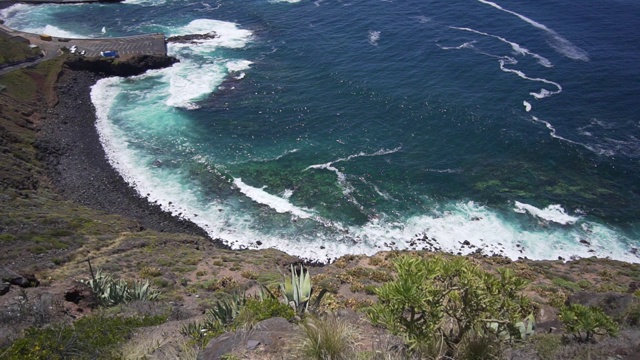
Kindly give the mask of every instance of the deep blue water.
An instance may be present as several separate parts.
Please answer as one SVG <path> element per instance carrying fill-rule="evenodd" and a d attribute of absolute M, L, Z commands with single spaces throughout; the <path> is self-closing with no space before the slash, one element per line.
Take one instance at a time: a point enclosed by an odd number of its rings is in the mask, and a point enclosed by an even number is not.
<path fill-rule="evenodd" d="M 369 253 L 390 248 L 436 248 L 446 251 L 467 253 L 477 249 L 460 246 L 465 240 L 487 252 L 534 259 L 593 255 L 637 262 L 633 249 L 640 246 L 640 123 L 637 116 L 640 91 L 640 2 L 591 0 L 521 2 L 504 0 L 416 1 L 143 1 L 133 0 L 122 4 L 17 6 L 1 11 L 7 25 L 27 31 L 74 37 L 124 36 L 157 31 L 170 35 L 216 31 L 218 39 L 197 44 L 169 44 L 169 52 L 182 61 L 172 68 L 151 72 L 133 79 L 103 79 L 92 90 L 102 142 L 113 165 L 138 191 L 178 215 L 186 217 L 235 248 L 272 247 L 322 262 L 346 253 Z"/>

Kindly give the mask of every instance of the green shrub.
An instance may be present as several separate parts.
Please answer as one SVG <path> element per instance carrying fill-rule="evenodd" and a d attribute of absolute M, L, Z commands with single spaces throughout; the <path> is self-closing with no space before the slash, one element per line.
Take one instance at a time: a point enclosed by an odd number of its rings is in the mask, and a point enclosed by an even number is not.
<path fill-rule="evenodd" d="M 155 267 L 148 266 L 144 266 L 140 271 L 139 273 L 142 278 L 148 278 L 157 277 L 161 275 L 162 275 L 162 271 L 159 268 Z"/>
<path fill-rule="evenodd" d="M 15 240 L 16 239 L 14 235 L 6 233 L 2 233 L 4 234 L 0 234 L 0 242 L 11 242 Z"/>
<path fill-rule="evenodd" d="M 281 303 L 278 299 L 267 297 L 262 300 L 255 298 L 247 299 L 246 303 L 237 316 L 234 321 L 235 327 L 251 327 L 260 321 L 275 317 L 282 317 L 288 320 L 294 317 L 295 313 L 292 307 L 286 304 Z"/>
<path fill-rule="evenodd" d="M 577 284 L 578 286 L 583 289 L 588 289 L 592 287 L 592 286 L 591 282 L 585 279 L 582 279 L 577 282 Z"/>
<path fill-rule="evenodd" d="M 258 279 L 258 275 L 256 272 L 247 270 L 248 271 L 245 271 L 241 272 L 241 276 L 245 278 L 250 280 L 254 280 Z"/>
<path fill-rule="evenodd" d="M 166 321 L 166 317 L 161 316 L 149 317 L 132 317 L 128 318 L 96 316 L 85 316 L 71 325 L 64 325 L 60 324 L 46 328 L 37 328 L 33 327 L 26 330 L 24 336 L 13 343 L 3 355 L 3 359 L 11 360 L 36 359 L 49 359 L 53 360 L 70 359 L 112 359 L 117 357 L 116 352 L 120 344 L 129 339 L 134 329 L 162 324 Z"/>
<path fill-rule="evenodd" d="M 595 341 L 594 335 L 603 335 L 616 336 L 618 331 L 618 326 L 611 317 L 607 316 L 601 309 L 594 307 L 589 307 L 579 304 L 572 304 L 562 308 L 560 312 L 559 317 L 563 324 L 569 334 L 573 335 L 574 339 L 580 342 L 590 342 Z"/>
<path fill-rule="evenodd" d="M 557 277 L 552 279 L 552 283 L 555 285 L 571 291 L 574 292 L 580 291 L 581 287 L 577 284 L 573 282 Z"/>
<path fill-rule="evenodd" d="M 499 269 L 499 275 L 495 276 L 484 271 L 463 258 L 449 260 L 437 257 L 428 260 L 415 257 L 403 256 L 394 260 L 394 265 L 397 272 L 396 280 L 386 283 L 377 290 L 378 302 L 368 310 L 368 314 L 373 323 L 383 325 L 393 333 L 403 337 L 411 349 L 416 349 L 419 344 L 438 342 L 439 338 L 443 339 L 448 356 L 456 356 L 458 346 L 471 335 L 492 337 L 497 340 L 496 335 L 505 331 L 512 333 L 519 332 L 515 324 L 531 312 L 530 302 L 519 294 L 527 282 L 517 277 L 509 269 Z"/>

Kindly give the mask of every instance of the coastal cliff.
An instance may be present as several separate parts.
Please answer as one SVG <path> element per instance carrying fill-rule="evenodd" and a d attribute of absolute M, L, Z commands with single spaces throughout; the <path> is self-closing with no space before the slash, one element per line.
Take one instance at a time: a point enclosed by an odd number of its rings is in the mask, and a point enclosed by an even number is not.
<path fill-rule="evenodd" d="M 44 62 L 35 68 L 19 70 L 0 77 L 0 174 L 0 258 L 2 278 L 32 275 L 39 283 L 38 287 L 10 287 L 0 299 L 0 351 L 19 338 L 23 329 L 32 326 L 39 328 L 51 323 L 66 324 L 92 313 L 100 313 L 90 301 L 77 299 L 82 290 L 77 281 L 92 276 L 89 264 L 127 279 L 146 279 L 162 291 L 161 306 L 134 305 L 120 309 L 121 313 L 153 314 L 168 310 L 170 318 L 161 326 L 137 333 L 131 343 L 150 344 L 161 334 L 170 334 L 160 347 L 146 349 L 145 355 L 162 357 L 187 343 L 180 330 L 186 321 L 196 319 L 217 300 L 242 292 L 256 292 L 260 284 L 273 285 L 282 279 L 281 271 L 301 260 L 275 250 L 232 251 L 209 239 L 199 227 L 165 212 L 134 192 L 108 163 L 95 130 L 95 111 L 89 97 L 90 86 L 104 76 L 132 76 L 150 69 L 173 65 L 176 60 L 169 57 L 143 56 L 123 62 L 103 59 L 92 60 L 67 56 Z M 539 332 L 561 335 L 557 309 L 567 302 L 601 305 L 622 324 L 623 330 L 616 340 L 605 339 L 589 347 L 592 358 L 634 358 L 640 339 L 637 320 L 629 321 L 640 286 L 640 265 L 594 258 L 569 261 L 514 261 L 501 257 L 488 257 L 479 254 L 468 259 L 489 272 L 506 267 L 530 282 L 524 293 L 536 304 Z M 375 289 L 395 276 L 390 262 L 402 252 L 385 252 L 370 256 L 345 256 L 327 266 L 309 266 L 314 286 L 328 289 L 324 302 L 325 310 L 336 312 L 362 334 L 361 347 L 371 349 L 383 338 L 396 347 L 399 340 L 366 322 L 360 311 L 376 301 Z M 286 345 L 276 342 L 249 350 L 239 341 L 226 347 L 259 358 L 273 358 L 287 351 Z M 584 347 L 579 344 L 559 345 L 553 358 L 582 358 Z M 510 349 L 513 358 L 541 358 L 535 346 Z M 427 252 L 404 252 L 428 259 L 435 254 Z M 295 329 L 284 331 L 290 338 Z M 183 359 L 188 353 L 177 350 Z"/>

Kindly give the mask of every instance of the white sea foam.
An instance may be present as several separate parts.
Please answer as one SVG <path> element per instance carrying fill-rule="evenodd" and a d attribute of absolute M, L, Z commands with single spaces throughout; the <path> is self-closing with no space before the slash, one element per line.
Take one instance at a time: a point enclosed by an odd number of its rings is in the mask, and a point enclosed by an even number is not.
<path fill-rule="evenodd" d="M 530 92 L 530 95 L 537 99 L 542 99 L 561 92 L 562 88 L 560 84 L 546 79 L 540 78 L 533 78 L 529 77 L 523 72 L 519 70 L 511 69 L 506 67 L 506 65 L 513 65 L 517 64 L 517 60 L 508 56 L 499 58 L 500 69 L 505 72 L 513 73 L 526 80 L 545 83 L 548 84 L 553 85 L 557 87 L 557 91 L 551 91 L 543 88 L 538 92 Z"/>
<path fill-rule="evenodd" d="M 375 192 L 386 200 L 391 201 L 397 201 L 397 200 L 387 193 L 381 190 L 379 187 L 372 183 L 368 181 L 363 177 L 359 177 L 360 181 L 365 184 L 371 187 Z"/>
<path fill-rule="evenodd" d="M 532 115 L 532 122 L 543 124 L 546 128 L 550 130 L 550 136 L 559 140 L 583 147 L 599 155 L 608 156 L 612 156 L 616 154 L 616 149 L 611 147 L 611 146 L 591 145 L 586 144 L 576 141 L 565 138 L 557 134 L 555 127 L 550 123 L 548 121 L 542 120 Z M 634 148 L 636 147 L 637 141 L 632 142 Z"/>
<path fill-rule="evenodd" d="M 147 73 L 152 75 L 161 74 L 165 83 L 169 84 L 168 96 L 165 101 L 165 105 L 187 109 L 198 109 L 197 101 L 208 95 L 216 89 L 230 73 L 234 73 L 236 78 L 244 76 L 238 72 L 249 68 L 252 62 L 240 59 L 233 60 L 220 58 L 215 56 L 217 48 L 243 48 L 251 39 L 252 33 L 248 30 L 240 29 L 237 24 L 233 23 L 209 19 L 197 19 L 182 27 L 167 28 L 166 32 L 171 35 L 204 34 L 215 32 L 217 36 L 213 39 L 199 40 L 189 44 L 172 42 L 168 43 L 168 53 L 179 58 L 180 62 L 169 68 Z"/>
<path fill-rule="evenodd" d="M 239 72 L 243 70 L 249 69 L 251 64 L 254 64 L 250 61 L 246 60 L 234 60 L 226 63 L 226 67 L 229 71 L 234 72 Z"/>
<path fill-rule="evenodd" d="M 302 0 L 269 0 L 269 3 L 297 3 L 301 1 Z"/>
<path fill-rule="evenodd" d="M 541 227 L 535 231 L 526 230 L 515 223 L 506 221 L 494 211 L 472 202 L 451 204 L 437 214 L 415 216 L 403 222 L 389 224 L 374 220 L 362 227 L 349 227 L 350 235 L 357 239 L 356 243 L 374 243 L 377 249 L 423 249 L 465 254 L 471 253 L 480 249 L 486 254 L 499 254 L 514 259 L 525 257 L 535 260 L 563 258 L 596 256 L 609 257 L 631 262 L 640 262 L 640 258 L 630 253 L 628 248 L 624 245 L 630 242 L 614 230 L 596 223 L 587 223 L 590 230 L 586 231 L 580 226 L 569 224 L 559 228 Z M 590 247 L 584 246 L 579 240 L 585 240 L 590 243 Z M 467 246 L 463 245 L 464 241 L 469 242 Z"/>
<path fill-rule="evenodd" d="M 124 4 L 135 5 L 154 6 L 161 5 L 165 4 L 167 0 L 124 0 L 122 3 Z"/>
<path fill-rule="evenodd" d="M 560 84 L 546 79 L 528 77 L 524 72 L 515 69 L 507 68 L 506 65 L 514 65 L 519 62 L 514 58 L 509 56 L 497 56 L 480 51 L 476 49 L 478 53 L 495 58 L 498 60 L 501 71 L 515 74 L 521 78 L 526 80 L 544 83 L 556 86 L 557 90 L 553 91 L 543 88 L 536 92 L 530 92 L 530 95 L 537 99 L 545 98 L 561 92 L 562 88 Z M 552 63 L 547 59 L 542 56 L 532 52 L 526 48 L 516 43 L 501 37 L 472 29 L 459 27 L 450 27 L 453 29 L 470 32 L 489 37 L 495 38 L 510 45 L 514 52 L 518 55 L 528 55 L 534 57 L 540 65 L 547 67 L 553 67 Z M 456 47 L 445 47 L 438 44 L 441 49 L 446 50 L 475 49 L 473 45 L 475 41 L 465 43 Z"/>
<path fill-rule="evenodd" d="M 283 190 L 281 194 L 280 194 L 282 198 L 287 199 L 288 199 L 293 195 L 294 191 L 290 189 L 287 189 Z"/>
<path fill-rule="evenodd" d="M 229 161 L 228 163 L 233 165 L 237 165 L 250 162 L 267 162 L 276 161 L 290 154 L 296 153 L 300 149 L 294 148 L 295 149 L 286 150 L 279 154 L 274 156 L 264 156 L 264 154 L 259 154 L 252 155 L 245 159 L 242 159 L 238 161 Z"/>
<path fill-rule="evenodd" d="M 350 155 L 345 158 L 341 158 L 324 164 L 312 165 L 308 167 L 305 170 L 313 168 L 324 168 L 338 162 L 342 162 L 349 161 L 355 158 L 363 157 L 367 157 L 380 156 L 396 153 L 402 149 L 402 146 L 392 149 L 381 149 L 373 153 L 369 153 L 361 152 L 357 154 Z"/>
<path fill-rule="evenodd" d="M 477 0 L 480 2 L 491 6 L 499 10 L 516 16 L 522 20 L 539 29 L 544 31 L 549 37 L 549 43 L 554 49 L 563 55 L 574 60 L 589 61 L 588 53 L 584 50 L 578 47 L 551 29 L 542 24 L 535 21 L 516 12 L 504 8 L 497 4 L 496 3 L 484 0 Z"/>
<path fill-rule="evenodd" d="M 237 75 L 233 77 L 237 80 L 241 80 L 245 78 L 247 74 L 243 70 L 249 69 L 252 62 L 247 60 L 233 60 L 235 61 L 230 61 L 225 64 L 226 67 L 229 72 Z"/>
<path fill-rule="evenodd" d="M 8 7 L 0 10 L 0 17 L 5 21 L 5 25 L 12 26 L 14 19 L 18 14 L 27 12 L 34 8 L 34 7 L 38 5 L 31 5 L 20 3 Z"/>
<path fill-rule="evenodd" d="M 530 112 L 532 108 L 531 104 L 525 100 L 523 102 L 523 106 L 525 107 L 525 111 L 528 112 Z"/>
<path fill-rule="evenodd" d="M 83 38 L 92 37 L 88 35 L 90 34 L 85 35 L 81 35 L 73 32 L 62 29 L 52 25 L 47 25 L 42 29 L 32 29 L 35 31 L 31 31 L 31 29 L 25 30 L 30 32 L 47 34 L 53 36 L 59 37 L 74 38 Z"/>
<path fill-rule="evenodd" d="M 454 47 L 447 47 L 437 44 L 441 49 L 446 50 L 453 50 L 468 49 L 472 49 L 474 43 L 475 45 L 476 41 L 469 41 L 471 42 L 466 42 L 458 46 Z"/>
<path fill-rule="evenodd" d="M 324 169 L 335 172 L 337 176 L 339 183 L 343 189 L 343 193 L 345 196 L 350 194 L 355 188 L 346 180 L 346 175 L 333 166 L 334 163 L 349 161 L 355 158 L 364 157 L 382 156 L 394 153 L 400 151 L 402 147 L 398 147 L 394 149 L 382 149 L 377 151 L 373 153 L 367 153 L 361 152 L 357 154 L 350 155 L 345 158 L 340 158 L 336 160 L 326 163 L 322 164 L 311 165 L 307 167 L 304 171 L 311 169 Z M 352 202 L 356 203 L 354 198 Z"/>
<path fill-rule="evenodd" d="M 69 31 L 60 28 L 52 25 L 46 25 L 43 27 L 31 27 L 23 29 L 23 31 L 38 34 L 45 34 L 57 37 L 72 38 L 84 38 L 91 37 L 88 35 L 82 35 Z"/>
<path fill-rule="evenodd" d="M 578 221 L 581 217 L 572 216 L 567 214 L 565 210 L 562 206 L 557 204 L 548 206 L 543 209 L 540 209 L 532 205 L 515 201 L 515 206 L 514 211 L 520 213 L 528 213 L 539 218 L 544 220 L 553 222 L 564 225 L 573 224 Z"/>
<path fill-rule="evenodd" d="M 338 183 L 342 190 L 342 192 L 346 199 L 364 212 L 364 207 L 359 203 L 353 195 L 355 188 L 347 179 L 346 175 L 333 165 L 338 162 L 342 162 L 349 161 L 355 158 L 364 157 L 382 156 L 394 153 L 401 150 L 401 146 L 394 149 L 382 149 L 372 153 L 367 153 L 361 152 L 357 154 L 350 155 L 345 158 L 341 158 L 327 163 L 308 166 L 304 171 L 311 169 L 324 169 L 336 173 Z"/>
<path fill-rule="evenodd" d="M 368 40 L 369 44 L 376 46 L 378 45 L 378 42 L 380 38 L 381 32 L 379 31 L 370 30 L 368 34 Z"/>
<path fill-rule="evenodd" d="M 410 17 L 420 23 L 424 24 L 425 23 L 431 22 L 431 18 L 427 17 L 423 15 L 419 15 L 421 16 L 416 16 Z"/>
<path fill-rule="evenodd" d="M 537 60 L 539 64 L 545 67 L 552 67 L 553 65 L 549 60 L 542 56 L 536 53 L 532 52 L 526 48 L 516 43 L 499 36 L 475 30 L 470 28 L 456 27 L 451 27 L 454 29 L 470 32 L 485 36 L 494 38 L 500 40 L 500 41 L 510 45 L 515 53 L 519 55 L 529 55 L 533 57 Z"/>
<path fill-rule="evenodd" d="M 177 107 L 191 110 L 198 108 L 195 101 L 200 99 L 209 94 L 222 83 L 227 74 L 221 66 L 213 64 L 201 64 L 191 61 L 182 61 L 175 64 L 171 67 L 160 71 L 163 75 L 164 81 L 169 84 L 169 95 L 166 99 L 165 104 L 172 107 Z"/>
<path fill-rule="evenodd" d="M 425 170 L 420 170 L 425 172 L 444 173 L 454 174 L 457 173 L 462 173 L 462 169 L 423 169 Z"/>
<path fill-rule="evenodd" d="M 265 205 L 273 209 L 279 213 L 290 213 L 300 218 L 308 218 L 312 216 L 310 210 L 298 207 L 290 203 L 287 198 L 283 198 L 270 194 L 262 189 L 250 186 L 242 182 L 241 178 L 235 178 L 233 182 L 243 194 L 250 198 L 257 203 Z"/>
<path fill-rule="evenodd" d="M 176 35 L 199 34 L 207 34 L 213 32 L 218 36 L 212 39 L 194 40 L 199 46 L 198 51 L 214 50 L 218 47 L 235 48 L 244 48 L 252 39 L 252 33 L 250 30 L 242 29 L 236 23 L 210 19 L 197 19 L 184 26 L 176 28 L 167 28 L 168 34 L 172 36 Z M 192 48 L 194 44 L 188 43 L 189 44 L 173 43 L 172 45 L 177 48 Z"/>

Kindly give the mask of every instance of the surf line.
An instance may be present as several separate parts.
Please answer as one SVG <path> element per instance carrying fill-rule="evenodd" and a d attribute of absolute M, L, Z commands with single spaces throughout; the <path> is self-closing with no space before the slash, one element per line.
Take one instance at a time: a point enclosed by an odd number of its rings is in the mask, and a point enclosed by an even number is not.
<path fill-rule="evenodd" d="M 541 82 L 548 84 L 553 85 L 557 87 L 557 91 L 550 91 L 546 89 L 542 88 L 539 93 L 531 92 L 530 91 L 530 95 L 537 99 L 542 99 L 561 92 L 562 88 L 560 84 L 546 79 L 540 78 L 533 78 L 529 77 L 521 71 L 513 69 L 508 68 L 504 65 L 513 65 L 517 64 L 517 60 L 513 58 L 506 56 L 508 57 L 501 57 L 498 59 L 500 66 L 501 70 L 505 72 L 513 73 L 524 79 L 532 81 Z"/>
<path fill-rule="evenodd" d="M 485 0 L 478 0 L 479 2 L 493 7 L 501 11 L 508 13 L 517 17 L 535 27 L 546 32 L 551 38 L 550 45 L 558 52 L 567 57 L 575 60 L 579 60 L 587 62 L 589 61 L 588 53 L 584 50 L 578 47 L 565 38 L 563 37 L 553 30 L 544 25 L 516 12 L 504 8 L 493 2 Z"/>
<path fill-rule="evenodd" d="M 469 28 L 459 27 L 450 27 L 450 28 L 458 30 L 470 32 L 481 35 L 494 38 L 499 40 L 511 46 L 515 53 L 523 55 L 530 55 L 536 59 L 537 59 L 539 64 L 545 67 L 553 67 L 553 64 L 549 60 L 542 56 L 533 52 L 517 43 L 508 40 L 502 37 L 495 35 L 483 32 Z M 469 43 L 467 43 L 460 46 L 464 46 Z"/>
<path fill-rule="evenodd" d="M 310 169 L 325 169 L 336 173 L 338 180 L 338 182 L 341 186 L 343 190 L 343 194 L 350 202 L 359 207 L 361 211 L 364 211 L 364 207 L 360 204 L 358 202 L 352 194 L 355 189 L 347 180 L 345 174 L 333 166 L 335 163 L 348 161 L 355 158 L 362 157 L 366 157 L 381 156 L 391 154 L 400 151 L 402 147 L 400 146 L 391 150 L 382 149 L 372 154 L 361 152 L 357 154 L 350 155 L 346 158 L 342 158 L 322 164 L 310 165 L 302 171 L 306 171 Z"/>
<path fill-rule="evenodd" d="M 533 122 L 543 124 L 550 131 L 549 135 L 553 138 L 570 143 L 571 144 L 581 146 L 599 155 L 613 155 L 606 151 L 595 148 L 582 143 L 565 138 L 557 134 L 555 129 L 552 124 L 547 121 L 539 119 L 535 116 L 531 116 Z"/>
<path fill-rule="evenodd" d="M 473 46 L 473 42 L 468 42 L 456 47 L 444 47 L 438 44 L 437 44 L 442 50 L 447 50 L 473 49 L 477 52 L 483 55 L 498 59 L 500 69 L 505 72 L 513 73 L 526 80 L 546 83 L 547 84 L 557 86 L 557 91 L 550 91 L 543 88 L 538 92 L 529 92 L 536 99 L 542 99 L 561 92 L 562 88 L 560 84 L 543 78 L 533 78 L 529 77 L 523 72 L 518 70 L 507 68 L 506 65 L 514 65 L 518 63 L 517 59 L 507 56 L 499 56 L 487 53 L 480 50 Z M 527 107 L 526 103 L 524 107 Z M 530 109 L 526 111 L 530 111 Z"/>

